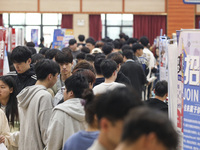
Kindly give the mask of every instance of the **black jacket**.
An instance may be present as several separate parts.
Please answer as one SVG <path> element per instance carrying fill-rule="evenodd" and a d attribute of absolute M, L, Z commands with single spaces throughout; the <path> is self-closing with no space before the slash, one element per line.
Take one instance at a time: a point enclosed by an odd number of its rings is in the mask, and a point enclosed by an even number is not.
<path fill-rule="evenodd" d="M 21 74 L 19 74 L 15 71 L 10 72 L 6 75 L 9 75 L 13 77 L 16 82 L 17 88 L 18 93 L 22 91 L 21 90 L 28 86 L 34 85 L 36 83 L 37 79 L 36 74 L 35 76 L 35 72 L 32 66 L 31 67 L 31 68 L 25 72 Z"/>
<path fill-rule="evenodd" d="M 116 82 L 121 83 L 126 85 L 131 86 L 131 83 L 129 79 L 128 80 L 128 76 L 127 78 L 120 70 L 117 75 L 117 77 L 115 81 Z"/>
<path fill-rule="evenodd" d="M 149 100 L 145 101 L 145 102 L 149 107 L 160 110 L 166 113 L 168 113 L 168 105 L 164 102 L 158 99 L 154 98 L 150 98 Z"/>

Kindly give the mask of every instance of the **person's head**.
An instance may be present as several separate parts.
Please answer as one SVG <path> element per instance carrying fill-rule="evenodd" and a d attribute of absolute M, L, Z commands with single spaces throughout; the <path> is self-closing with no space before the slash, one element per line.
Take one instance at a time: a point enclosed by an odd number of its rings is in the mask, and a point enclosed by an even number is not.
<path fill-rule="evenodd" d="M 130 88 L 124 87 L 120 87 L 122 88 L 117 88 L 104 94 L 99 95 L 97 100 L 96 107 L 96 112 L 99 124 L 100 130 L 100 136 L 104 138 L 106 140 L 107 144 L 112 145 L 113 149 L 115 148 L 120 141 L 121 133 L 122 133 L 123 121 L 128 113 L 131 109 L 139 106 L 142 105 L 142 102 L 135 92 Z"/>
<path fill-rule="evenodd" d="M 117 52 L 113 53 L 111 53 L 107 56 L 107 60 L 108 59 L 114 60 L 117 64 L 117 70 L 119 71 L 121 67 L 121 65 L 123 62 L 123 58 L 122 54 L 121 54 Z"/>
<path fill-rule="evenodd" d="M 63 93 L 64 97 L 64 101 L 65 101 L 72 98 L 82 98 L 82 94 L 85 89 L 89 88 L 89 85 L 87 80 L 86 77 L 79 73 L 76 73 L 74 74 L 65 80 L 65 89 Z"/>
<path fill-rule="evenodd" d="M 100 66 L 101 62 L 105 59 L 106 56 L 102 54 L 98 54 L 95 58 L 94 64 L 95 70 L 97 75 L 102 75 L 102 72 Z"/>
<path fill-rule="evenodd" d="M 131 50 L 131 46 L 130 46 L 126 44 L 122 46 L 122 52 L 126 50 Z"/>
<path fill-rule="evenodd" d="M 34 49 L 35 45 L 33 42 L 27 42 L 26 45 L 28 47 L 33 47 Z"/>
<path fill-rule="evenodd" d="M 72 51 L 76 51 L 77 49 L 77 41 L 74 39 L 70 39 L 69 42 L 69 47 Z"/>
<path fill-rule="evenodd" d="M 124 51 L 123 52 L 123 59 L 125 63 L 128 59 L 133 59 L 133 51 L 131 50 L 126 50 Z"/>
<path fill-rule="evenodd" d="M 35 48 L 33 47 L 28 47 L 28 48 L 31 52 L 32 55 L 36 54 L 37 52 Z"/>
<path fill-rule="evenodd" d="M 16 95 L 17 95 L 17 88 L 16 84 L 14 80 L 11 76 L 0 76 L 0 108 L 1 106 L 3 101 L 6 102 L 6 108 L 5 112 L 8 120 L 13 127 L 14 125 L 15 118 L 16 119 L 18 119 L 18 107 Z"/>
<path fill-rule="evenodd" d="M 160 81 L 159 81 L 156 83 L 154 91 L 156 96 L 163 97 L 165 97 L 165 99 L 168 95 L 168 82 L 164 80 Z"/>
<path fill-rule="evenodd" d="M 39 53 L 43 55 L 44 57 L 46 52 L 47 51 L 51 49 L 48 48 L 44 47 L 40 49 Z"/>
<path fill-rule="evenodd" d="M 95 75 L 91 70 L 87 69 L 84 69 L 80 68 L 75 70 L 74 70 L 73 74 L 79 73 L 86 77 L 89 85 L 89 88 L 92 89 L 93 87 L 93 85 L 95 81 Z"/>
<path fill-rule="evenodd" d="M 89 37 L 90 38 L 86 39 L 86 47 L 90 49 L 90 53 L 92 50 L 93 48 L 94 50 L 95 46 L 95 40 L 93 38 Z"/>
<path fill-rule="evenodd" d="M 102 41 L 97 41 L 95 45 L 95 48 L 99 48 L 102 49 L 102 47 L 103 47 L 105 43 Z"/>
<path fill-rule="evenodd" d="M 78 38 L 80 42 L 84 42 L 85 38 L 85 36 L 83 35 L 79 35 Z"/>
<path fill-rule="evenodd" d="M 36 64 L 34 70 L 35 68 L 36 77 L 37 75 L 37 80 L 48 83 L 47 88 L 51 88 L 57 81 L 57 77 L 59 72 L 60 72 L 60 68 L 58 64 L 52 60 L 47 59 L 43 59 L 45 60 L 42 60 L 37 63 Z"/>
<path fill-rule="evenodd" d="M 121 141 L 117 149 L 118 150 L 125 150 L 134 149 L 147 150 L 145 149 L 152 150 L 169 150 L 176 149 L 178 145 L 178 135 L 172 124 L 165 114 L 157 110 L 152 109 L 144 107 L 140 107 L 132 110 L 130 112 L 126 118 L 125 121 L 122 134 Z"/>
<path fill-rule="evenodd" d="M 125 37 L 125 33 L 121 32 L 119 35 L 119 37 L 121 40 L 125 40 L 124 37 Z"/>
<path fill-rule="evenodd" d="M 91 63 L 92 64 L 93 64 L 95 57 L 93 54 L 86 54 L 85 56 L 85 60 Z"/>
<path fill-rule="evenodd" d="M 46 50 L 45 57 L 47 59 L 55 60 L 55 57 L 58 52 L 60 52 L 60 50 L 58 49 L 51 49 L 47 51 Z"/>
<path fill-rule="evenodd" d="M 43 45 L 44 41 L 44 37 L 41 37 L 40 40 L 40 41 Z"/>
<path fill-rule="evenodd" d="M 83 60 L 85 59 L 85 53 L 81 53 L 83 52 L 79 53 L 76 57 L 76 58 L 78 62 L 78 63 Z"/>
<path fill-rule="evenodd" d="M 35 64 L 39 61 L 45 59 L 45 57 L 41 54 L 40 53 L 32 55 L 31 60 L 32 58 L 31 64 Z"/>
<path fill-rule="evenodd" d="M 147 37 L 145 36 L 144 36 L 140 38 L 139 42 L 145 47 L 147 47 L 149 45 L 149 41 Z"/>
<path fill-rule="evenodd" d="M 95 75 L 95 70 L 92 64 L 85 60 L 83 60 L 78 63 L 76 65 L 73 69 L 72 73 L 74 73 L 74 71 L 81 68 L 83 69 L 87 69 L 91 70 Z"/>
<path fill-rule="evenodd" d="M 113 47 L 109 45 L 105 44 L 102 48 L 103 53 L 106 55 L 110 54 L 113 50 Z"/>
<path fill-rule="evenodd" d="M 138 43 L 134 43 L 136 44 L 133 44 L 132 49 L 135 55 L 135 56 L 139 57 L 143 55 L 143 52 L 144 46 Z"/>
<path fill-rule="evenodd" d="M 113 77 L 115 78 L 114 81 L 116 79 L 117 75 L 117 63 L 115 61 L 108 59 L 106 59 L 102 61 L 100 65 L 101 71 L 103 75 L 106 79 Z"/>
<path fill-rule="evenodd" d="M 136 43 L 137 43 L 138 39 L 136 38 L 129 38 L 127 42 L 128 45 L 132 47 L 133 44 Z"/>
<path fill-rule="evenodd" d="M 81 50 L 81 52 L 86 54 L 89 53 L 90 53 L 90 49 L 87 47 L 82 47 Z"/>
<path fill-rule="evenodd" d="M 121 49 L 122 45 L 120 42 L 120 40 L 116 40 L 118 39 L 115 40 L 112 42 L 114 46 L 115 51 L 119 51 Z"/>
<path fill-rule="evenodd" d="M 71 53 L 65 53 L 60 51 L 56 54 L 55 59 L 58 64 L 59 64 L 60 68 L 61 77 L 62 76 L 67 76 L 71 75 L 71 70 L 73 62 L 73 57 Z"/>
<path fill-rule="evenodd" d="M 14 48 L 11 54 L 11 61 L 12 61 L 16 71 L 17 71 L 18 75 L 19 74 L 26 72 L 30 67 L 31 59 L 31 51 L 25 46 L 18 46 Z"/>

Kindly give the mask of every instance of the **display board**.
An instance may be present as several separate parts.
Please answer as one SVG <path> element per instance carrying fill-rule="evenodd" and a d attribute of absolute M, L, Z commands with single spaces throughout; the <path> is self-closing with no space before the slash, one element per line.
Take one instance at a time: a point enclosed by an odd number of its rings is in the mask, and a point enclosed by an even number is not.
<path fill-rule="evenodd" d="M 182 1 L 186 4 L 200 4 L 200 0 L 184 0 Z"/>

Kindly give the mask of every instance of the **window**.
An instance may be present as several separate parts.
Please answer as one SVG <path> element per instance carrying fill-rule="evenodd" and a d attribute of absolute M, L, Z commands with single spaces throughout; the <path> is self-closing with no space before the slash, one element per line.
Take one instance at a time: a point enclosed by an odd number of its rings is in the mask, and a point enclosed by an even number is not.
<path fill-rule="evenodd" d="M 134 36 L 133 35 L 133 14 L 103 14 L 101 15 L 102 23 L 102 38 L 106 37 L 107 36 L 113 39 L 119 38 L 119 34 L 122 32 L 123 32 L 130 37 Z"/>
<path fill-rule="evenodd" d="M 38 45 L 40 42 L 40 37 L 43 36 L 45 40 L 45 46 L 48 48 L 53 40 L 53 33 L 54 29 L 56 29 L 60 28 L 61 23 L 61 19 L 62 15 L 61 14 L 53 13 L 55 14 L 50 13 L 46 14 L 34 13 L 3 13 L 3 22 L 5 27 L 21 28 L 24 29 L 24 38 L 25 38 L 27 42 L 31 41 L 31 29 L 38 29 Z"/>

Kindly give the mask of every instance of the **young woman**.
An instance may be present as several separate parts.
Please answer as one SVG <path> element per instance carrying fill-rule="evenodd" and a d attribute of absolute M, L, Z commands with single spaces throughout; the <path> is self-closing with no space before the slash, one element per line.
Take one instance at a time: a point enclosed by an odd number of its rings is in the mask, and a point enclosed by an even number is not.
<path fill-rule="evenodd" d="M 17 91 L 16 90 L 16 86 L 15 82 L 13 78 L 9 76 L 1 76 L 0 79 L 0 109 L 1 109 L 5 112 L 8 122 L 11 127 L 12 128 L 17 126 L 16 122 L 17 123 L 19 118 L 18 111 L 18 107 L 16 95 Z"/>

